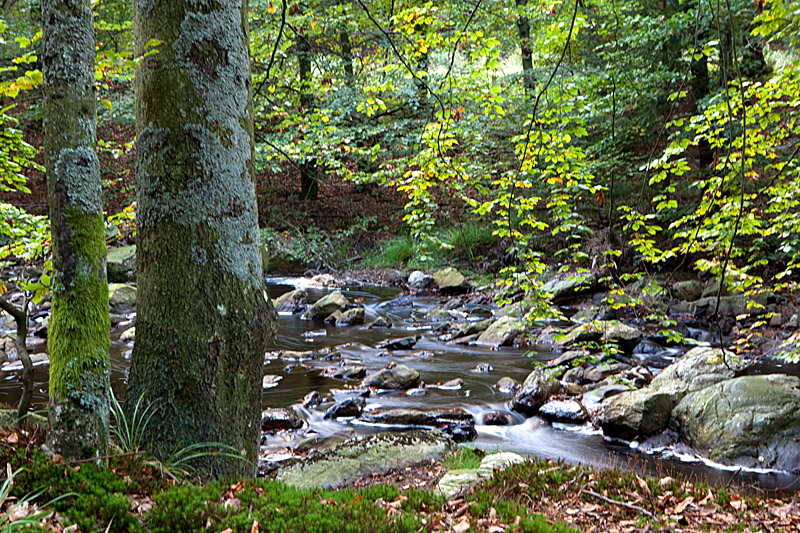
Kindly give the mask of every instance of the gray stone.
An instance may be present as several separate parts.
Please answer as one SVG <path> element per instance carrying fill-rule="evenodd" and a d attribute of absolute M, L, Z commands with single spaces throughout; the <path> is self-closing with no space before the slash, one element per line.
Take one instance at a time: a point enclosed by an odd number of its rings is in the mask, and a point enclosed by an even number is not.
<path fill-rule="evenodd" d="M 446 498 L 451 499 L 465 489 L 475 484 L 479 481 L 478 473 L 477 469 L 455 469 L 448 472 L 441 478 L 436 487 L 436 491 Z"/>
<path fill-rule="evenodd" d="M 578 312 L 570 318 L 571 321 L 577 323 L 585 323 L 598 320 L 608 320 L 613 319 L 615 314 L 613 310 L 604 306 L 592 306 Z"/>
<path fill-rule="evenodd" d="M 341 311 L 346 308 L 348 303 L 346 297 L 339 291 L 334 291 L 316 302 L 303 314 L 302 318 L 309 320 L 323 320 L 335 311 Z"/>
<path fill-rule="evenodd" d="M 577 326 L 569 331 L 564 339 L 563 344 L 567 346 L 574 345 L 580 345 L 592 342 L 611 343 L 617 344 L 621 350 L 629 353 L 638 345 L 642 338 L 642 334 L 640 330 L 616 320 L 610 320 L 606 321 L 597 321 L 584 324 Z"/>
<path fill-rule="evenodd" d="M 672 287 L 672 293 L 675 298 L 691 302 L 695 301 L 702 297 L 704 287 L 702 283 L 696 280 L 689 280 L 685 281 L 679 281 L 674 283 Z"/>
<path fill-rule="evenodd" d="M 116 283 L 122 283 L 135 281 L 136 277 L 136 245 L 129 245 L 131 246 L 113 247 L 109 248 L 107 254 L 107 277 L 109 282 Z"/>
<path fill-rule="evenodd" d="M 418 428 L 439 429 L 456 441 L 463 441 L 475 439 L 476 434 L 474 417 L 469 413 L 460 409 L 444 409 L 426 410 L 399 408 L 392 409 L 379 409 L 363 414 L 359 420 L 364 423 L 368 424 L 404 428 Z"/>
<path fill-rule="evenodd" d="M 517 392 L 512 401 L 512 409 L 528 416 L 535 415 L 543 404 L 552 396 L 559 393 L 561 387 L 558 381 L 541 369 L 537 368 L 530 373 L 522 385 L 521 389 Z"/>
<path fill-rule="evenodd" d="M 410 288 L 416 291 L 432 289 L 435 285 L 435 281 L 433 277 L 420 271 L 414 271 L 409 275 L 407 283 Z"/>
<path fill-rule="evenodd" d="M 364 323 L 365 311 L 363 307 L 359 306 L 346 311 L 336 320 L 335 324 L 340 327 L 347 326 L 359 325 Z"/>
<path fill-rule="evenodd" d="M 517 381 L 512 378 L 506 376 L 499 379 L 495 385 L 495 388 L 499 391 L 505 394 L 512 394 L 516 393 L 520 389 L 520 385 Z"/>
<path fill-rule="evenodd" d="M 399 338 L 385 340 L 378 344 L 375 348 L 390 350 L 411 350 L 416 344 L 419 339 L 415 336 L 408 336 Z"/>
<path fill-rule="evenodd" d="M 469 283 L 465 277 L 456 269 L 452 267 L 447 267 L 436 272 L 433 276 L 441 294 L 460 294 L 468 292 L 471 288 Z"/>
<path fill-rule="evenodd" d="M 347 417 L 357 417 L 361 415 L 365 404 L 365 399 L 361 397 L 352 397 L 343 400 L 335 404 L 325 411 L 324 419 L 333 419 Z"/>
<path fill-rule="evenodd" d="M 580 295 L 593 290 L 597 285 L 597 275 L 589 273 L 581 273 L 579 274 L 571 273 L 558 276 L 551 279 L 543 285 L 543 289 L 552 295 L 551 300 L 558 303 L 571 300 Z"/>
<path fill-rule="evenodd" d="M 576 366 L 566 371 L 562 377 L 562 381 L 569 383 L 573 383 L 578 384 L 582 383 L 584 379 L 585 372 L 584 368 L 580 366 Z"/>
<path fill-rule="evenodd" d="M 720 298 L 718 314 L 723 317 L 727 317 L 734 318 L 740 315 L 758 316 L 767 312 L 766 305 L 768 298 L 766 294 L 747 296 L 740 294 L 725 296 Z M 717 296 L 708 296 L 700 299 L 694 302 L 682 302 L 671 307 L 671 311 L 675 313 L 687 313 L 692 314 L 697 317 L 710 317 L 714 312 L 717 305 Z M 757 305 L 752 305 L 748 309 L 748 302 L 752 302 Z"/>
<path fill-rule="evenodd" d="M 135 340 L 135 326 L 125 330 L 120 336 L 119 340 L 124 342 L 133 341 Z"/>
<path fill-rule="evenodd" d="M 369 325 L 369 328 L 391 328 L 392 326 L 391 322 L 384 317 L 380 316 L 375 319 L 375 321 Z"/>
<path fill-rule="evenodd" d="M 674 410 L 672 416 L 671 429 L 678 432 L 682 440 L 691 446 L 696 451 L 719 463 L 754 468 L 770 468 L 800 473 L 800 378 L 783 375 L 767 375 L 763 376 L 745 376 L 718 383 L 685 396 Z"/>
<path fill-rule="evenodd" d="M 614 376 L 630 368 L 630 365 L 629 365 L 615 361 L 606 361 L 598 365 L 585 369 L 584 378 L 585 379 L 592 382 L 598 382 L 603 380 L 610 376 Z"/>
<path fill-rule="evenodd" d="M 281 430 L 294 430 L 302 428 L 304 424 L 302 417 L 293 409 L 289 408 L 273 408 L 262 411 L 261 418 L 261 428 L 262 432 L 273 432 Z"/>
<path fill-rule="evenodd" d="M 380 389 L 402 390 L 413 387 L 419 382 L 420 374 L 416 371 L 405 365 L 396 365 L 390 364 L 389 366 L 365 378 L 364 385 L 368 387 L 374 387 Z"/>
<path fill-rule="evenodd" d="M 588 418 L 586 411 L 580 403 L 574 400 L 551 400 L 542 406 L 539 410 L 538 415 L 546 420 L 553 422 L 580 423 L 585 422 Z"/>
<path fill-rule="evenodd" d="M 525 458 L 515 453 L 507 452 L 501 452 L 487 455 L 483 458 L 478 469 L 478 476 L 482 478 L 491 478 L 494 474 L 495 470 L 503 470 L 512 465 L 525 462 Z"/>
<path fill-rule="evenodd" d="M 112 312 L 118 312 L 134 308 L 136 303 L 136 287 L 130 285 L 118 283 L 112 283 L 108 285 L 109 297 L 109 305 Z"/>
<path fill-rule="evenodd" d="M 305 489 L 316 488 L 333 488 L 340 487 L 357 479 L 366 474 L 379 473 L 392 468 L 400 468 L 427 460 L 439 460 L 454 447 L 453 443 L 440 432 L 434 431 L 419 430 L 399 433 L 382 433 L 345 441 L 335 446 L 331 449 L 279 470 L 275 478 L 291 486 Z"/>
<path fill-rule="evenodd" d="M 513 420 L 512 416 L 508 413 L 495 410 L 485 412 L 482 414 L 482 422 L 484 425 L 499 426 L 507 426 L 512 424 Z"/>
<path fill-rule="evenodd" d="M 524 331 L 524 323 L 518 319 L 513 317 L 503 317 L 494 322 L 484 331 L 480 335 L 476 340 L 476 344 L 488 346 L 494 346 L 509 345 L 520 333 Z"/>
<path fill-rule="evenodd" d="M 303 400 L 302 405 L 307 408 L 314 408 L 318 406 L 322 403 L 322 399 L 320 394 L 316 391 L 312 391 L 305 395 Z"/>
<path fill-rule="evenodd" d="M 652 381 L 648 387 L 634 391 L 626 392 L 615 396 L 603 402 L 598 422 L 607 436 L 631 439 L 639 436 L 648 437 L 666 429 L 673 409 L 688 394 L 734 377 L 737 367 L 731 363 L 727 365 L 720 360 L 722 354 L 721 350 L 704 347 L 698 347 L 689 351 L 678 361 L 668 367 Z"/>
<path fill-rule="evenodd" d="M 273 301 L 274 306 L 278 312 L 289 312 L 294 313 L 302 311 L 306 306 L 308 302 L 308 292 L 302 289 L 292 290 L 281 295 Z"/>

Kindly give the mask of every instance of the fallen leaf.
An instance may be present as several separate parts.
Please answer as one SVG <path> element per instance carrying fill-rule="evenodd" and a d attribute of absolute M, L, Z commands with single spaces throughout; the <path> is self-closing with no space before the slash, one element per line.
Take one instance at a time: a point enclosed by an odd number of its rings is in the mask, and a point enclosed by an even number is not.
<path fill-rule="evenodd" d="M 651 491 L 646 481 L 637 475 L 636 478 L 637 483 L 643 492 L 644 492 L 648 495 L 651 495 Z"/>
<path fill-rule="evenodd" d="M 468 530 L 469 530 L 471 526 L 469 520 L 465 518 L 460 522 L 457 524 L 453 526 L 453 531 L 456 533 L 464 533 Z"/>
<path fill-rule="evenodd" d="M 682 501 L 675 507 L 674 512 L 675 514 L 679 514 L 683 513 L 687 506 L 693 502 L 694 498 L 691 496 L 689 496 Z"/>
<path fill-rule="evenodd" d="M 259 524 L 257 519 L 254 519 L 253 525 L 252 525 L 251 529 L 251 533 L 259 533 Z"/>

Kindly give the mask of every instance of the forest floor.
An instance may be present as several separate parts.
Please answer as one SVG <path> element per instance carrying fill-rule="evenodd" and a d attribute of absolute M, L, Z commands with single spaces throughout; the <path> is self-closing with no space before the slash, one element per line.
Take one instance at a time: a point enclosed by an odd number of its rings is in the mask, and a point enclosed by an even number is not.
<path fill-rule="evenodd" d="M 800 502 L 795 495 L 765 493 L 754 487 L 712 486 L 671 475 L 652 477 L 613 470 L 599 470 L 547 460 L 532 460 L 495 473 L 494 477 L 449 499 L 439 496 L 433 487 L 449 466 L 459 467 L 472 460 L 479 461 L 484 452 L 463 448 L 442 462 L 431 462 L 368 476 L 341 490 L 297 490 L 267 479 L 227 480 L 205 484 L 193 480 L 177 467 L 167 467 L 142 455 L 121 453 L 110 458 L 104 470 L 85 462 L 68 463 L 58 456 L 48 457 L 39 450 L 46 437 L 41 429 L 30 427 L 0 429 L 0 455 L 10 474 L 22 466 L 2 504 L 3 524 L 29 522 L 29 531 L 214 531 L 218 532 L 301 531 L 481 531 L 495 533 L 509 531 L 568 532 L 721 531 L 800 532 Z"/>

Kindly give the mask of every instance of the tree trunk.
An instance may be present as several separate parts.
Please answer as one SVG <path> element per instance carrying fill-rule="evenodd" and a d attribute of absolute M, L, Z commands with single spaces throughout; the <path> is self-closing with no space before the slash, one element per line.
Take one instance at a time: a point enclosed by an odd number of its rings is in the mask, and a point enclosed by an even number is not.
<path fill-rule="evenodd" d="M 345 25 L 339 32 L 339 37 L 342 54 L 346 85 L 350 91 L 355 91 L 354 56 L 353 58 L 351 39 Z"/>
<path fill-rule="evenodd" d="M 94 70 L 95 44 L 90 0 L 42 0 L 44 99 L 43 119 L 45 164 L 47 171 L 53 256 L 52 307 L 48 336 L 50 364 L 49 388 L 50 402 L 49 416 L 51 427 L 48 436 L 52 450 L 69 459 L 105 455 L 108 441 L 109 408 L 108 404 L 110 324 L 106 275 L 106 251 L 98 158 L 96 154 Z"/>
<path fill-rule="evenodd" d="M 415 78 L 415 82 L 417 102 L 419 108 L 424 109 L 429 105 L 429 93 L 427 84 L 425 80 L 430 78 L 429 73 L 430 61 L 428 51 L 420 54 L 417 60 L 416 66 L 418 78 Z M 415 34 L 421 34 L 417 39 L 424 40 L 427 30 L 426 25 L 418 24 L 414 28 Z"/>
<path fill-rule="evenodd" d="M 526 97 L 530 98 L 534 93 L 534 78 L 533 71 L 532 50 L 530 36 L 530 28 L 529 19 L 525 16 L 520 16 L 517 20 L 518 35 L 520 40 L 522 66 L 523 70 L 523 83 Z M 514 0 L 518 8 L 524 9 L 527 4 L 527 0 Z"/>
<path fill-rule="evenodd" d="M 304 35 L 299 40 L 297 46 L 299 79 L 301 87 L 301 105 L 304 113 L 308 113 L 315 107 L 315 99 L 312 84 L 312 76 L 311 53 L 310 46 Z M 304 200 L 316 200 L 318 196 L 319 180 L 317 162 L 316 157 L 307 157 L 300 163 L 301 177 L 301 198 Z"/>
<path fill-rule="evenodd" d="M 247 0 L 214 2 L 135 0 L 134 5 L 135 53 L 142 57 L 152 39 L 159 40 L 158 52 L 142 59 L 135 80 L 137 145 L 136 156 L 137 228 L 137 334 L 125 405 L 130 414 L 140 396 L 158 407 L 143 433 L 144 445 L 162 460 L 186 446 L 202 443 L 221 443 L 236 449 L 246 461 L 219 455 L 200 457 L 193 462 L 199 473 L 213 477 L 254 475 L 258 454 L 263 366 L 267 340 L 276 332 L 277 316 L 265 292 L 260 251 L 254 178 L 253 115 L 247 25 Z"/>

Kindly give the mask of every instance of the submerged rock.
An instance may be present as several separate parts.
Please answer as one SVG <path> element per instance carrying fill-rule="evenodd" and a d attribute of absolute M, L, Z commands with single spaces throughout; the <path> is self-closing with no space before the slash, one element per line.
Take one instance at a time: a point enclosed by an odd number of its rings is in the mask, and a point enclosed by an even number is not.
<path fill-rule="evenodd" d="M 261 418 L 261 428 L 262 432 L 273 432 L 281 430 L 294 430 L 302 428 L 304 424 L 302 417 L 293 409 L 289 408 L 273 408 L 262 411 Z"/>
<path fill-rule="evenodd" d="M 369 424 L 375 424 L 405 428 L 419 428 L 438 429 L 455 440 L 460 441 L 472 440 L 476 436 L 474 416 L 460 409 L 447 409 L 425 410 L 397 408 L 395 409 L 380 409 L 369 412 L 361 416 L 360 421 Z"/>
<path fill-rule="evenodd" d="M 439 431 L 417 430 L 398 433 L 381 433 L 360 438 L 350 439 L 335 446 L 329 450 L 280 469 L 276 475 L 277 479 L 291 486 L 305 489 L 314 488 L 335 488 L 340 487 L 370 473 L 379 473 L 392 468 L 399 468 L 431 459 L 439 460 L 455 446 Z"/>
<path fill-rule="evenodd" d="M 560 382 L 541 369 L 538 368 L 530 373 L 521 387 L 512 400 L 512 409 L 528 416 L 532 416 L 536 414 L 541 406 L 552 396 L 559 393 L 561 387 Z"/>
<path fill-rule="evenodd" d="M 281 295 L 272 302 L 277 312 L 288 312 L 295 313 L 303 310 L 306 306 L 308 302 L 308 292 L 302 289 L 292 290 Z"/>
<path fill-rule="evenodd" d="M 745 376 L 718 383 L 685 396 L 673 411 L 670 427 L 680 435 L 681 439 L 702 455 L 722 464 L 761 468 L 772 468 L 800 473 L 800 377 L 778 375 Z"/>
<path fill-rule="evenodd" d="M 339 291 L 334 291 L 316 302 L 302 315 L 302 318 L 308 320 L 323 320 L 336 311 L 341 311 L 346 308 L 348 303 L 346 297 Z"/>
<path fill-rule="evenodd" d="M 416 336 L 409 336 L 393 339 L 388 339 L 383 341 L 375 347 L 379 349 L 398 350 L 411 350 L 419 340 Z"/>
<path fill-rule="evenodd" d="M 506 394 L 512 394 L 516 393 L 520 389 L 520 385 L 517 381 L 512 378 L 506 376 L 499 379 L 495 385 L 495 388 L 500 392 Z"/>
<path fill-rule="evenodd" d="M 420 374 L 415 370 L 405 365 L 389 365 L 388 367 L 366 377 L 363 383 L 366 387 L 374 387 L 380 389 L 402 390 L 412 387 L 418 383 L 420 379 Z"/>
<path fill-rule="evenodd" d="M 363 307 L 359 306 L 348 310 L 341 314 L 342 315 L 335 320 L 335 325 L 341 327 L 346 326 L 359 325 L 364 323 L 365 311 Z"/>

